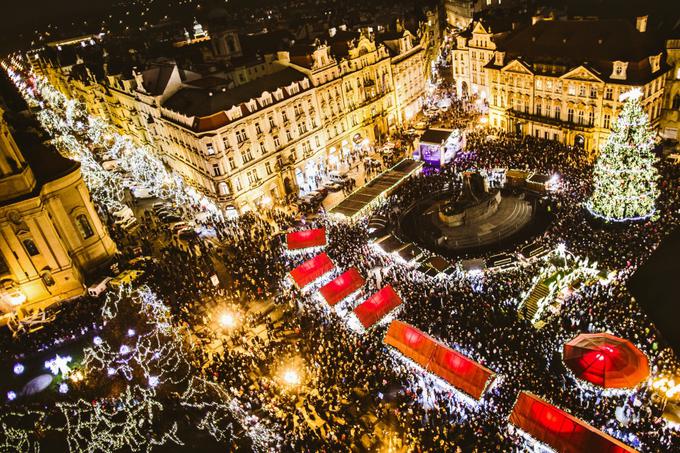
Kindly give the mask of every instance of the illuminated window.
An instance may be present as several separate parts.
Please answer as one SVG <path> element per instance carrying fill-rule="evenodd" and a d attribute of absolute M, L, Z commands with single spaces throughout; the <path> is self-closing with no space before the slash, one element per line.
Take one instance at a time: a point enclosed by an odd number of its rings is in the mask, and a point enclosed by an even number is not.
<path fill-rule="evenodd" d="M 24 239 L 22 242 L 27 252 L 30 256 L 35 256 L 39 254 L 40 253 L 37 248 L 33 240 L 31 239 Z"/>

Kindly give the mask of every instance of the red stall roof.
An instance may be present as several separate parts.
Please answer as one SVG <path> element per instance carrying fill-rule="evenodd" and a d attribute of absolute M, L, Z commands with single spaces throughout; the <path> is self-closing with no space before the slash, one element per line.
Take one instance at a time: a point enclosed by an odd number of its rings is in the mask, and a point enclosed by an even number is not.
<path fill-rule="evenodd" d="M 326 245 L 326 233 L 325 228 L 320 228 L 316 229 L 312 229 L 288 233 L 286 236 L 286 241 L 288 250 L 295 250 Z"/>
<path fill-rule="evenodd" d="M 606 388 L 633 388 L 649 377 L 649 369 L 648 360 L 644 353 L 629 341 L 607 333 L 584 333 L 565 344 L 563 348 L 563 359 L 566 366 L 573 372 L 576 377 Z"/>
<path fill-rule="evenodd" d="M 322 287 L 319 290 L 322 296 L 329 305 L 333 306 L 363 286 L 365 282 L 365 280 L 355 268 L 351 268 L 333 280 Z"/>
<path fill-rule="evenodd" d="M 609 435 L 593 427 L 585 422 L 558 408 L 529 392 L 521 391 L 510 416 L 510 423 L 520 428 L 536 439 L 563 453 L 595 452 L 602 453 L 637 453 L 637 451 Z"/>
<path fill-rule="evenodd" d="M 354 313 L 357 317 L 363 326 L 367 329 L 376 323 L 391 311 L 400 305 L 403 302 L 390 285 L 387 285 L 358 306 L 354 309 Z"/>
<path fill-rule="evenodd" d="M 444 379 L 451 385 L 478 400 L 493 378 L 493 372 L 485 367 L 437 341 L 411 325 L 394 319 L 389 327 L 384 339 L 385 343 L 394 347 L 407 357 L 411 359 L 428 371 Z"/>
<path fill-rule="evenodd" d="M 290 274 L 298 288 L 303 288 L 334 268 L 334 264 L 333 263 L 326 253 L 321 253 L 303 263 L 291 271 Z"/>

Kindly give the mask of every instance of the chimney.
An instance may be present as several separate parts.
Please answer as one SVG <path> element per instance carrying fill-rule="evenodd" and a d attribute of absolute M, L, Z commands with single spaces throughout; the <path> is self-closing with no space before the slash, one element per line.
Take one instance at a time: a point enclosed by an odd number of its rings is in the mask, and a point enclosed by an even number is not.
<path fill-rule="evenodd" d="M 290 63 L 290 53 L 287 51 L 278 51 L 276 55 L 278 62 L 279 62 L 283 64 Z"/>
<path fill-rule="evenodd" d="M 648 15 L 643 15 L 645 16 L 638 16 L 636 19 L 636 27 L 637 31 L 641 33 L 645 33 L 647 28 Z"/>
<path fill-rule="evenodd" d="M 336 35 L 337 29 L 334 27 L 333 27 L 328 30 L 328 32 L 330 37 L 334 37 Z"/>
<path fill-rule="evenodd" d="M 343 31 L 347 31 L 347 27 L 346 24 L 343 24 L 339 26 L 339 29 Z"/>
<path fill-rule="evenodd" d="M 500 51 L 496 51 L 494 57 L 494 64 L 497 66 L 503 66 L 504 64 L 504 62 L 505 52 Z"/>

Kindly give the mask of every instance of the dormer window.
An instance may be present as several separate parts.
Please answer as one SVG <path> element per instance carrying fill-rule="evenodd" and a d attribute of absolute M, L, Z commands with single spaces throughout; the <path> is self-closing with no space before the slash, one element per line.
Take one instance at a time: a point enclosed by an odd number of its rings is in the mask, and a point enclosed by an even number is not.
<path fill-rule="evenodd" d="M 615 61 L 613 64 L 613 70 L 611 76 L 612 79 L 625 80 L 626 78 L 626 74 L 628 63 L 620 61 Z"/>
<path fill-rule="evenodd" d="M 658 71 L 660 68 L 661 56 L 660 52 L 659 54 L 652 56 L 649 57 L 650 66 L 653 73 Z"/>

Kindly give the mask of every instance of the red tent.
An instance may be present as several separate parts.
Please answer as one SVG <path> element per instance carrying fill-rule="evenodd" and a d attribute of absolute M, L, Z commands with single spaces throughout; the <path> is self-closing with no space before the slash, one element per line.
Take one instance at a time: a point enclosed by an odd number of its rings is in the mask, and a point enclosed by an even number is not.
<path fill-rule="evenodd" d="M 326 245 L 326 233 L 325 228 L 320 228 L 316 229 L 312 229 L 288 233 L 286 236 L 286 241 L 288 250 L 295 250 Z"/>
<path fill-rule="evenodd" d="M 391 311 L 400 305 L 403 302 L 390 285 L 387 285 L 358 306 L 354 309 L 354 313 L 357 317 L 363 326 L 367 329 L 376 323 Z"/>
<path fill-rule="evenodd" d="M 390 325 L 384 339 L 385 343 L 394 347 L 407 357 L 411 359 L 428 371 L 439 376 L 455 387 L 476 399 L 480 398 L 487 386 L 493 378 L 493 372 L 474 361 L 433 339 L 426 334 L 412 326 L 395 319 Z"/>
<path fill-rule="evenodd" d="M 365 280 L 355 268 L 351 268 L 333 280 L 322 287 L 319 290 L 322 296 L 329 305 L 333 306 L 363 286 L 365 282 Z"/>
<path fill-rule="evenodd" d="M 404 355 L 414 361 L 425 369 L 427 369 L 433 355 L 437 346 L 436 342 L 427 335 L 418 329 L 406 323 L 397 320 L 393 320 L 390 325 L 383 340 L 385 344 L 387 344 L 395 348 Z"/>
<path fill-rule="evenodd" d="M 647 357 L 629 341 L 606 333 L 597 333 L 595 334 L 581 334 L 563 346 L 563 359 L 566 366 L 579 378 L 605 388 L 633 388 L 649 376 L 649 367 Z"/>
<path fill-rule="evenodd" d="M 523 390 L 519 395 L 509 419 L 511 423 L 524 431 L 539 441 L 545 443 L 560 453 L 576 453 L 587 452 L 610 453 L 637 453 L 635 450 L 603 432 L 582 421 L 536 396 Z"/>
<path fill-rule="evenodd" d="M 290 274 L 298 288 L 302 288 L 320 277 L 334 268 L 334 265 L 326 253 L 321 253 L 303 263 L 291 271 Z"/>

